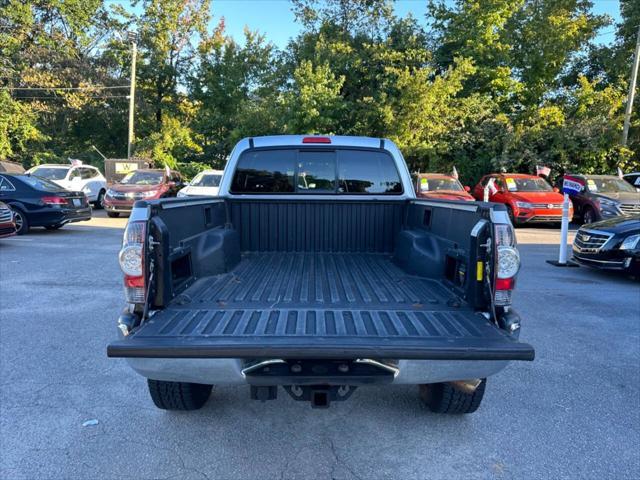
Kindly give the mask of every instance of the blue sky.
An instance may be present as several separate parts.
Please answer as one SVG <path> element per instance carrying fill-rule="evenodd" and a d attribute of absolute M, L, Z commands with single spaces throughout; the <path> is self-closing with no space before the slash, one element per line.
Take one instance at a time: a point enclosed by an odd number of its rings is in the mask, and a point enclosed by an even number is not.
<path fill-rule="evenodd" d="M 243 30 L 246 24 L 251 30 L 257 30 L 266 35 L 267 39 L 271 41 L 278 47 L 284 47 L 289 39 L 297 34 L 300 27 L 295 23 L 289 0 L 212 0 L 212 11 L 215 24 L 224 16 L 228 33 L 238 40 L 243 39 Z M 396 12 L 403 16 L 411 13 L 418 19 L 423 19 L 426 9 L 427 0 L 396 0 Z M 608 14 L 616 21 L 620 20 L 618 0 L 592 0 L 594 4 L 594 12 L 601 14 Z M 600 43 L 608 43 L 614 40 L 614 27 L 610 26 L 602 30 L 596 40 Z"/>

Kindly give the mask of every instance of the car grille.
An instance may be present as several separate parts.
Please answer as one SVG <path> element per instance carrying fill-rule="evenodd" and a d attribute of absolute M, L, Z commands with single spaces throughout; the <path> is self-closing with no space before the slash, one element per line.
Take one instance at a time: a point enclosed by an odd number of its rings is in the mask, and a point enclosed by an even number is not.
<path fill-rule="evenodd" d="M 534 203 L 532 208 L 539 209 L 562 209 L 562 204 L 558 204 L 540 203 Z"/>
<path fill-rule="evenodd" d="M 6 223 L 11 221 L 12 219 L 13 214 L 11 210 L 7 209 L 0 209 L 0 223 Z"/>
<path fill-rule="evenodd" d="M 640 214 L 640 204 L 621 204 L 619 207 L 623 215 L 624 214 L 625 215 Z"/>
<path fill-rule="evenodd" d="M 114 199 L 119 200 L 139 200 L 143 198 L 142 194 L 137 192 L 128 192 L 126 193 L 116 192 L 110 196 Z"/>
<path fill-rule="evenodd" d="M 590 253 L 598 253 L 606 243 L 614 234 L 593 230 L 579 229 L 574 240 L 574 249 L 579 252 Z"/>

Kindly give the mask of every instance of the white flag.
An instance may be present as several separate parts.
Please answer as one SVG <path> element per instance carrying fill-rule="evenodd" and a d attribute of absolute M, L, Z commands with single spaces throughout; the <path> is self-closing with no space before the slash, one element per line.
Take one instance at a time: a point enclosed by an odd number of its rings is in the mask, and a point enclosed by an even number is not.
<path fill-rule="evenodd" d="M 497 193 L 498 191 L 496 187 L 495 186 L 495 178 L 491 178 L 488 182 L 487 184 L 487 188 L 488 188 L 491 195 L 493 195 Z"/>
<path fill-rule="evenodd" d="M 170 177 L 171 173 L 171 171 L 168 165 L 165 165 L 165 170 L 167 178 L 168 177 Z"/>
<path fill-rule="evenodd" d="M 622 171 L 619 166 L 617 169 L 617 174 L 620 179 L 623 179 L 624 173 L 623 175 L 623 171 Z"/>
<path fill-rule="evenodd" d="M 455 166 L 453 166 L 452 177 L 456 179 L 456 180 L 460 178 L 459 177 L 457 170 Z"/>

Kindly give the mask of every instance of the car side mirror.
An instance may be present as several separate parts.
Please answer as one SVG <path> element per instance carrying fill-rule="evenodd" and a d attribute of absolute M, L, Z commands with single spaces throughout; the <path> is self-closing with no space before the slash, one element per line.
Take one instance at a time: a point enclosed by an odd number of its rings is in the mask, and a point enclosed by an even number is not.
<path fill-rule="evenodd" d="M 464 190 L 467 192 L 470 192 L 471 190 L 472 189 L 468 186 L 464 186 Z"/>
<path fill-rule="evenodd" d="M 553 191 L 556 193 L 559 193 L 560 191 L 558 187 L 553 187 Z"/>

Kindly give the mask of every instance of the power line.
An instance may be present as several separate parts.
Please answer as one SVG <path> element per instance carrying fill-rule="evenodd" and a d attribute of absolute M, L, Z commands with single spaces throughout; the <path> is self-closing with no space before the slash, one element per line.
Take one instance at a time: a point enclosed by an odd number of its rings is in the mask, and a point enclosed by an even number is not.
<path fill-rule="evenodd" d="M 56 96 L 43 97 L 41 96 L 23 96 L 19 97 L 16 97 L 15 100 L 31 99 L 42 100 L 52 100 L 50 99 L 66 100 L 66 97 Z M 106 98 L 129 98 L 129 95 L 105 95 L 103 96 L 84 96 L 83 98 L 101 99 Z"/>
<path fill-rule="evenodd" d="M 46 91 L 49 90 L 61 90 L 65 91 L 76 90 L 85 90 L 108 89 L 127 89 L 129 88 L 128 84 L 123 86 L 96 86 L 74 87 L 0 87 L 0 89 L 13 91 L 18 90 Z"/>

